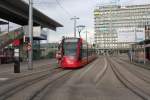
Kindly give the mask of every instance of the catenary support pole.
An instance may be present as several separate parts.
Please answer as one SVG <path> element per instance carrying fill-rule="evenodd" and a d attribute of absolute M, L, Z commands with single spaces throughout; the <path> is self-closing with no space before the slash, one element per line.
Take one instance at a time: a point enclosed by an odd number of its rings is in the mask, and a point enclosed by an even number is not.
<path fill-rule="evenodd" d="M 72 18 L 70 19 L 74 21 L 74 37 L 76 37 L 76 25 L 77 21 L 79 18 L 75 16 Z"/>
<path fill-rule="evenodd" d="M 28 46 L 29 44 L 31 48 L 30 49 L 28 52 L 28 70 L 32 70 L 33 68 L 32 60 L 33 46 L 33 1 L 31 0 L 29 0 L 29 24 L 28 22 L 29 26 L 29 42 Z"/>

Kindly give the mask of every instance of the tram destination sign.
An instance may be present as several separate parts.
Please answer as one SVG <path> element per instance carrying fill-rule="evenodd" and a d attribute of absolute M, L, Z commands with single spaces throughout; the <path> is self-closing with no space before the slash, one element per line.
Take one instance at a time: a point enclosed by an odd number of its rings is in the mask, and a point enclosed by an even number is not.
<path fill-rule="evenodd" d="M 64 42 L 78 42 L 78 39 L 76 38 L 67 38 L 67 40 L 66 38 Z"/>

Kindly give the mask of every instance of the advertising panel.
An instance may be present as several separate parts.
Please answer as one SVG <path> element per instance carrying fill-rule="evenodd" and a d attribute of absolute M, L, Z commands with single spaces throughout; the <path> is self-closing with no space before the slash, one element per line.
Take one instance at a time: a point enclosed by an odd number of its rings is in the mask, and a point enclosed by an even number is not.
<path fill-rule="evenodd" d="M 117 29 L 118 38 L 118 42 L 139 42 L 144 40 L 145 38 L 145 29 L 143 28 L 137 28 L 133 27 L 131 28 L 125 28 Z"/>
<path fill-rule="evenodd" d="M 37 27 L 33 27 L 33 36 L 36 37 L 40 37 L 41 35 L 41 27 L 39 26 Z"/>
<path fill-rule="evenodd" d="M 40 37 L 41 33 L 41 27 L 39 26 L 35 27 L 33 27 L 33 37 Z M 24 26 L 23 28 L 26 36 L 28 37 L 29 33 L 28 35 L 28 26 Z"/>

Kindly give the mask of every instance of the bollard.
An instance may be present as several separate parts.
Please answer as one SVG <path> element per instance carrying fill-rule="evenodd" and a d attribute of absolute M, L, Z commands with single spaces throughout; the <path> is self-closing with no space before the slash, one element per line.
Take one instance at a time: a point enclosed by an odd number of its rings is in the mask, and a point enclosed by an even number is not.
<path fill-rule="evenodd" d="M 15 57 L 14 62 L 14 73 L 20 73 L 20 64 L 19 53 L 19 49 L 15 49 L 14 52 L 14 59 Z"/>
<path fill-rule="evenodd" d="M 20 73 L 20 63 L 19 59 L 18 59 L 14 61 L 14 73 Z"/>

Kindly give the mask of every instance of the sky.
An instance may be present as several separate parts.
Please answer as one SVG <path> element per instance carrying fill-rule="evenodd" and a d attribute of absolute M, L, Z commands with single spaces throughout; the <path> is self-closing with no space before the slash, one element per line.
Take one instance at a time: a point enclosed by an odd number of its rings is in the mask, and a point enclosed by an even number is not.
<path fill-rule="evenodd" d="M 33 0 L 34 5 L 33 6 L 51 18 L 62 24 L 65 27 L 59 28 L 57 28 L 57 31 L 48 30 L 48 42 L 57 42 L 61 40 L 62 36 L 73 36 L 73 21 L 71 20 L 70 19 L 75 16 L 79 17 L 81 19 L 77 20 L 77 25 L 83 25 L 87 26 L 88 34 L 88 38 L 89 42 L 95 41 L 94 40 L 94 18 L 93 13 L 95 6 L 99 4 L 100 5 L 104 5 L 111 4 L 111 2 L 116 2 L 116 4 L 125 5 L 143 4 L 147 4 L 150 3 L 150 0 Z M 86 39 L 85 38 L 85 31 L 84 29 L 81 33 L 82 38 Z M 29 0 L 25 0 L 27 1 Z"/>
<path fill-rule="evenodd" d="M 38 8 L 39 10 L 48 15 L 48 16 L 62 24 L 63 24 L 64 27 L 60 28 L 58 28 L 56 32 L 52 31 L 49 31 L 48 38 L 48 42 L 53 42 L 58 41 L 60 40 L 62 36 L 73 36 L 73 21 L 69 19 L 72 18 L 74 16 L 76 16 L 80 18 L 81 19 L 77 20 L 77 25 L 83 25 L 87 26 L 88 34 L 88 39 L 90 42 L 93 41 L 94 37 L 94 19 L 93 12 L 94 8 L 97 4 L 102 5 L 109 4 L 112 2 L 116 2 L 116 4 L 126 5 L 139 4 L 146 4 L 150 3 L 150 0 L 114 0 L 41 0 L 34 0 L 34 7 Z M 82 38 L 85 38 L 85 31 L 84 29 L 81 33 Z"/>
<path fill-rule="evenodd" d="M 54 0 L 48 1 L 50 0 L 42 0 L 43 4 L 39 4 L 42 2 L 39 0 L 34 1 L 37 2 L 34 6 L 39 9 L 53 19 L 57 21 L 63 25 L 65 27 L 59 28 L 58 28 L 56 32 L 52 31 L 48 31 L 50 32 L 48 36 L 48 41 L 50 42 L 54 42 L 60 40 L 62 36 L 72 36 L 74 35 L 73 28 L 73 21 L 71 20 L 70 19 L 75 16 L 79 17 L 81 19 L 77 20 L 77 25 L 83 25 L 87 26 L 87 30 L 89 31 L 88 35 L 90 36 L 88 37 L 93 37 L 94 33 L 94 29 L 93 31 L 94 25 L 94 18 L 93 13 L 94 7 L 98 2 L 91 0 L 58 0 L 59 2 L 59 3 Z M 84 29 L 81 33 L 83 39 L 84 37 L 85 39 L 85 31 Z M 78 37 L 78 34 L 77 35 Z"/>

